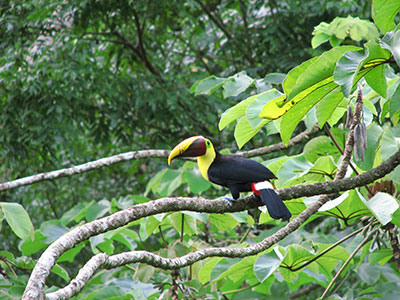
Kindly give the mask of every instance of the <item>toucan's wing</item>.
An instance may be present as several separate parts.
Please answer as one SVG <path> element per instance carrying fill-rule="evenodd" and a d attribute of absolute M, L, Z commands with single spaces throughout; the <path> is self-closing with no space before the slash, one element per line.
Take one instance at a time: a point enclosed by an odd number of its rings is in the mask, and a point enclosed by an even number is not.
<path fill-rule="evenodd" d="M 209 179 L 214 183 L 227 186 L 227 185 L 232 184 L 250 183 L 259 182 L 267 180 L 276 178 L 276 176 L 267 168 L 263 165 L 253 160 L 245 158 L 240 156 L 234 155 L 218 155 L 210 166 L 208 172 Z"/>

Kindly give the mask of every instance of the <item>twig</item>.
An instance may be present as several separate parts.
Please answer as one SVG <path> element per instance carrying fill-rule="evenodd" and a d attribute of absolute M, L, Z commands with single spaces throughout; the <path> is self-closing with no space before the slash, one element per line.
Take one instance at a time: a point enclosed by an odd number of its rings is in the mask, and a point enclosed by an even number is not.
<path fill-rule="evenodd" d="M 184 215 L 182 212 L 181 221 L 181 232 L 180 241 L 183 242 L 184 228 L 184 218 L 185 220 Z"/>
<path fill-rule="evenodd" d="M 330 289 L 341 274 L 345 268 L 350 262 L 361 248 L 366 244 L 368 243 L 368 242 L 372 237 L 372 235 L 376 232 L 374 231 L 368 235 L 357 247 L 351 254 L 348 258 L 343 264 L 339 270 L 332 279 L 331 281 L 320 298 L 321 300 L 325 298 Z"/>
<path fill-rule="evenodd" d="M 252 225 L 251 227 L 250 225 L 248 229 L 238 243 L 239 244 L 241 244 L 246 238 L 252 229 Z"/>
<path fill-rule="evenodd" d="M 307 140 L 319 130 L 318 126 L 316 124 L 311 130 L 307 130 L 290 139 L 287 146 L 282 142 L 275 144 L 259 148 L 252 150 L 236 153 L 236 154 L 241 155 L 245 157 L 253 157 L 263 155 L 274 152 L 280 151 L 288 148 L 296 144 L 303 142 Z"/>
<path fill-rule="evenodd" d="M 166 241 L 162 232 L 161 225 L 157 226 L 159 227 L 159 231 L 163 242 L 165 247 L 168 248 L 168 243 Z"/>
<path fill-rule="evenodd" d="M 370 226 L 370 224 L 367 225 L 355 231 L 336 242 L 325 249 L 320 253 L 302 265 L 298 267 L 295 268 L 287 267 L 290 271 L 295 272 L 305 267 L 315 261 L 319 258 L 345 241 L 361 232 L 366 228 Z"/>
<path fill-rule="evenodd" d="M 313 284 L 309 286 L 303 289 L 302 289 L 295 293 L 289 296 L 289 299 L 296 299 L 301 297 L 305 295 L 307 295 L 311 292 L 319 288 L 321 288 L 321 285 L 317 284 Z"/>

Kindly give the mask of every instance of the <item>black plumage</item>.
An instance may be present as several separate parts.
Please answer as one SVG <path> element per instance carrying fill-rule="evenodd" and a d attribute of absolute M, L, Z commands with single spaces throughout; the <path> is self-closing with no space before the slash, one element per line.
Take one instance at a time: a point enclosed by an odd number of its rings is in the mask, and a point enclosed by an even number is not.
<path fill-rule="evenodd" d="M 252 191 L 252 184 L 277 178 L 267 167 L 253 160 L 235 155 L 223 155 L 216 151 L 216 156 L 214 160 L 211 164 L 208 170 L 208 176 L 210 181 L 214 183 L 228 188 L 230 191 L 234 199 L 238 199 L 240 195 L 240 192 L 248 192 Z M 262 189 L 260 192 L 260 196 L 267 208 L 272 218 L 277 219 L 289 219 L 291 214 L 277 193 L 272 189 Z"/>

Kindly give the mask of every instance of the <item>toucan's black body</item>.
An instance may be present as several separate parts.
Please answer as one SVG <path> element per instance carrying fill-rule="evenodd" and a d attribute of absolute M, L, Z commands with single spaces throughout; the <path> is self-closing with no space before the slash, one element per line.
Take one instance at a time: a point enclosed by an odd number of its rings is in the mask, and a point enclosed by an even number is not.
<path fill-rule="evenodd" d="M 172 150 L 168 158 L 168 164 L 175 158 L 180 157 L 197 157 L 198 165 L 203 177 L 214 183 L 228 188 L 234 199 L 238 199 L 241 192 L 248 192 L 252 191 L 261 197 L 262 201 L 266 204 L 268 211 L 272 218 L 277 219 L 289 219 L 292 215 L 275 191 L 273 185 L 267 181 L 277 178 L 270 170 L 263 165 L 253 160 L 236 155 L 222 155 L 215 149 L 210 140 L 200 136 L 194 136 L 183 141 Z"/>
<path fill-rule="evenodd" d="M 253 160 L 235 155 L 223 155 L 216 151 L 216 156 L 208 171 L 209 180 L 216 184 L 229 188 L 234 199 L 238 199 L 240 195 L 239 192 L 248 192 L 252 191 L 252 184 L 255 183 L 276 178 L 276 176 L 267 168 L 263 165 Z"/>

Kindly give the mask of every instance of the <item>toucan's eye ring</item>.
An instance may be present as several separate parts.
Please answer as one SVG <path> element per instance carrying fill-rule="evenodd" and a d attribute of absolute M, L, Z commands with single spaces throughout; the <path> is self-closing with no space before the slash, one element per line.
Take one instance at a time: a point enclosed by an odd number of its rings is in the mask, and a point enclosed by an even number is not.
<path fill-rule="evenodd" d="M 207 146 L 210 146 L 210 141 L 208 141 L 206 142 Z"/>

